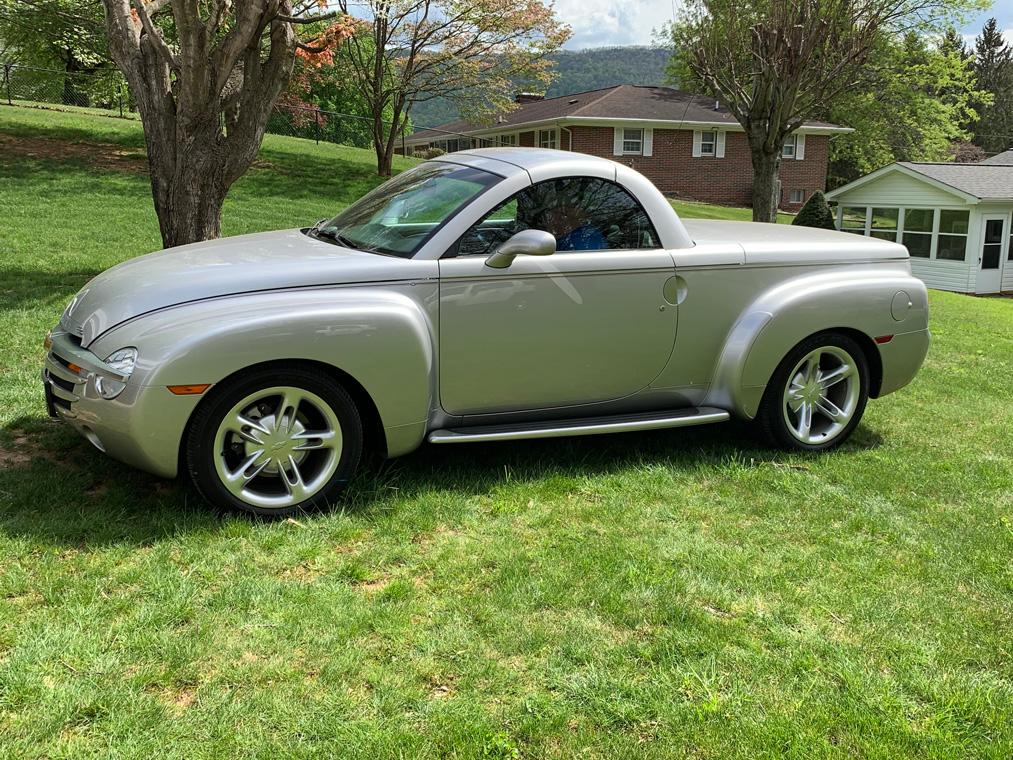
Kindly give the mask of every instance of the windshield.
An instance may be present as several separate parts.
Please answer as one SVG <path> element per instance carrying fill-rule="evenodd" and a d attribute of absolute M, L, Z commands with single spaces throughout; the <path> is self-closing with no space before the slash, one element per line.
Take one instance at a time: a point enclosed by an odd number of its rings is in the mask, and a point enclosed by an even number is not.
<path fill-rule="evenodd" d="M 420 165 L 402 173 L 375 189 L 335 217 L 311 230 L 313 235 L 349 247 L 408 258 L 414 255 L 435 231 L 483 191 L 501 180 L 498 176 L 478 169 L 447 163 L 433 162 Z"/>

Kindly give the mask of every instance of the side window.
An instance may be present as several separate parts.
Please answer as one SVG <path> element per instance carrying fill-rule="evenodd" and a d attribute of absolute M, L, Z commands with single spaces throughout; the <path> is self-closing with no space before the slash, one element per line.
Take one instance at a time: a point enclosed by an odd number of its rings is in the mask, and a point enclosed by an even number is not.
<path fill-rule="evenodd" d="M 545 181 L 526 189 L 499 206 L 461 237 L 457 252 L 459 256 L 488 255 L 514 234 L 525 229 L 541 229 L 555 236 L 558 252 L 577 251 L 652 249 L 660 247 L 657 235 L 646 212 L 628 192 L 616 183 L 601 179 L 576 177 Z"/>

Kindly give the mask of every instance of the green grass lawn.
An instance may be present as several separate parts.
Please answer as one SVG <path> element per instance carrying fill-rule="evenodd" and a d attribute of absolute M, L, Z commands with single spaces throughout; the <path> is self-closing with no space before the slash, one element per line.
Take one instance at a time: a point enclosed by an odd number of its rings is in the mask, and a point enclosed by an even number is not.
<path fill-rule="evenodd" d="M 0 740 L 0 757 L 354 757 L 745 758 L 776 757 L 1011 757 L 1013 749 L 1013 301 L 932 292 L 934 345 L 915 384 L 871 405 L 853 441 L 826 457 L 791 456 L 758 447 L 740 424 L 645 434 L 463 447 L 431 447 L 366 471 L 343 511 L 275 524 L 218 517 L 181 484 L 163 482 L 114 463 L 45 415 L 41 389 L 42 336 L 74 293 L 96 272 L 159 245 L 137 125 L 129 121 L 0 107 Z M 376 182 L 369 153 L 283 138 L 267 138 L 259 164 L 235 187 L 224 209 L 226 234 L 304 224 L 335 212 Z"/>

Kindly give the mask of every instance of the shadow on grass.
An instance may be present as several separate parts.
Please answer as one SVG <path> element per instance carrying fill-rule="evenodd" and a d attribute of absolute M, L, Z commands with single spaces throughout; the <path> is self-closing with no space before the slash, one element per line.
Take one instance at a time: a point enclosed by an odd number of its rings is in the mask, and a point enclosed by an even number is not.
<path fill-rule="evenodd" d="M 125 466 L 98 452 L 64 424 L 39 417 L 23 417 L 0 429 L 0 534 L 79 548 L 112 545 L 148 545 L 183 534 L 218 531 L 225 523 L 221 514 L 205 503 L 184 480 L 166 481 Z M 490 494 L 505 485 L 528 484 L 557 480 L 607 477 L 633 467 L 666 467 L 690 477 L 702 470 L 718 471 L 722 468 L 776 462 L 789 456 L 758 445 L 748 424 L 733 422 L 704 428 L 502 443 L 434 446 L 429 444 L 398 460 L 368 462 L 352 486 L 342 508 L 356 520 L 371 522 L 426 495 L 469 497 Z M 882 441 L 877 433 L 861 426 L 842 452 L 878 447 Z"/>
<path fill-rule="evenodd" d="M 85 269 L 52 272 L 47 270 L 12 267 L 14 268 L 0 268 L 0 293 L 3 305 L 0 311 L 14 310 L 26 305 L 38 306 L 56 301 L 65 305 L 85 284 L 99 273 L 99 269 Z"/>

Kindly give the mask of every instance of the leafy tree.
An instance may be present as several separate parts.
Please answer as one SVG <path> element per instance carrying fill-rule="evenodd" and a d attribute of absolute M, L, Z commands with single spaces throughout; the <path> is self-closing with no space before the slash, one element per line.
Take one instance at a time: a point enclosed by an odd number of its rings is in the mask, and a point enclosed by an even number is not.
<path fill-rule="evenodd" d="M 278 101 L 278 109 L 297 132 L 309 137 L 321 133 L 336 141 L 365 148 L 372 147 L 371 122 L 369 106 L 360 88 L 348 75 L 350 64 L 347 57 L 348 44 L 335 51 L 318 54 L 298 51 L 295 68 L 288 87 Z M 372 36 L 360 24 L 356 32 L 363 46 L 371 45 Z M 392 107 L 388 105 L 383 114 L 385 123 L 393 121 Z M 403 130 L 406 135 L 412 131 L 411 121 L 406 118 Z M 326 111 L 340 114 L 332 117 Z"/>
<path fill-rule="evenodd" d="M 353 24 L 344 16 L 304 43 L 297 36 L 297 27 L 322 20 L 312 11 L 326 4 L 323 0 L 245 0 L 239 4 L 228 0 L 132 0 L 103 0 L 110 54 L 127 79 L 144 126 L 154 203 L 163 242 L 168 247 L 217 237 L 220 233 L 222 204 L 229 188 L 249 167 L 259 150 L 270 114 L 291 73 L 298 48 L 319 54 L 334 47 L 351 34 Z"/>
<path fill-rule="evenodd" d="M 985 24 L 981 34 L 975 39 L 973 62 L 973 69 L 977 77 L 979 88 L 988 95 L 975 103 L 981 116 L 974 129 L 974 141 L 990 154 L 1001 152 L 1013 144 L 1013 50 L 1005 41 L 995 19 L 991 18 Z"/>
<path fill-rule="evenodd" d="M 103 10 L 101 0 L 0 0 L 0 38 L 3 42 L 3 54 L 5 58 L 25 64 L 46 67 L 57 67 L 69 73 L 64 80 L 63 102 L 81 104 L 87 101 L 82 80 L 74 74 L 91 74 L 103 68 L 112 67 L 103 27 Z"/>
<path fill-rule="evenodd" d="M 827 229 L 835 229 L 835 220 L 834 215 L 825 197 L 821 191 L 815 191 L 800 210 L 792 222 L 793 225 Z"/>
<path fill-rule="evenodd" d="M 976 88 L 971 59 L 944 39 L 936 45 L 924 36 L 912 32 L 900 37 L 884 33 L 880 35 L 867 60 L 860 85 L 837 96 L 826 113 L 828 120 L 853 127 L 854 133 L 836 136 L 831 142 L 829 185 L 838 186 L 894 161 L 947 161 L 953 158 L 954 144 L 970 138 L 965 126 L 978 118 L 971 104 L 985 95 Z"/>
<path fill-rule="evenodd" d="M 882 35 L 904 29 L 933 29 L 941 18 L 982 4 L 982 0 L 755 0 L 686 0 L 677 23 L 671 27 L 677 55 L 681 60 L 674 68 L 685 70 L 728 108 L 745 130 L 753 166 L 753 220 L 771 222 L 775 221 L 781 149 L 785 139 L 806 121 L 829 111 L 837 97 L 855 88 L 866 73 L 866 63 Z"/>
<path fill-rule="evenodd" d="M 355 3 L 339 0 L 338 5 L 342 11 L 366 12 L 371 41 L 356 34 L 349 39 L 345 58 L 350 62 L 350 73 L 365 98 L 371 118 L 370 129 L 380 176 L 390 175 L 394 148 L 413 104 L 432 98 L 447 97 L 454 101 L 465 115 L 481 119 L 513 108 L 513 82 L 520 80 L 542 88 L 552 79 L 547 56 L 566 41 L 570 29 L 557 23 L 550 7 L 539 0 L 365 0 Z"/>

